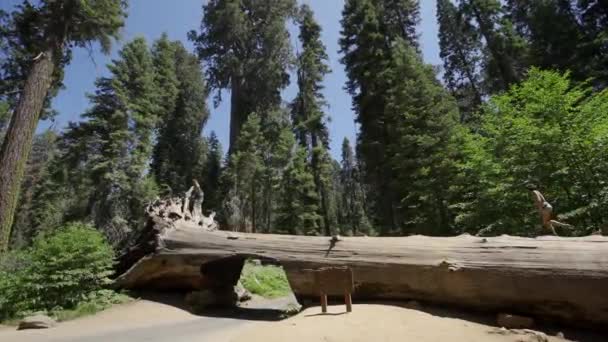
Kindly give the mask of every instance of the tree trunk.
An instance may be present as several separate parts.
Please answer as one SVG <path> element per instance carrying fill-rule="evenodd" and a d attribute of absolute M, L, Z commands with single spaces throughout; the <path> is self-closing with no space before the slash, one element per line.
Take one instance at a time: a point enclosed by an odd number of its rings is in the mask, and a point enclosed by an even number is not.
<path fill-rule="evenodd" d="M 240 102 L 243 95 L 241 92 L 242 84 L 242 78 L 236 76 L 232 78 L 231 85 L 231 95 L 230 118 L 230 125 L 229 146 L 228 155 L 231 155 L 235 150 L 236 146 L 236 142 L 238 138 L 243 122 L 244 123 L 245 119 L 242 112 Z"/>
<path fill-rule="evenodd" d="M 7 250 L 12 225 L 18 201 L 20 186 L 24 173 L 26 163 L 31 149 L 33 138 L 47 94 L 52 82 L 52 77 L 55 67 L 53 61 L 54 49 L 48 49 L 33 62 L 17 105 L 14 112 L 0 151 L 0 252 Z"/>
<path fill-rule="evenodd" d="M 312 270 L 325 266 L 344 265 L 351 267 L 354 273 L 356 289 L 354 299 L 412 299 L 490 311 L 506 311 L 557 320 L 570 324 L 605 326 L 608 322 L 608 298 L 605 294 L 608 287 L 608 238 L 600 236 L 578 238 L 542 237 L 536 239 L 507 236 L 483 238 L 466 235 L 455 237 L 342 237 L 332 245 L 328 237 L 236 233 L 223 231 L 211 231 L 184 220 L 173 220 L 161 215 L 151 215 L 137 245 L 122 257 L 119 269 L 122 274 L 115 280 L 118 287 L 129 288 L 198 289 L 219 282 L 212 276 L 200 274 L 210 260 L 219 265 L 226 259 L 225 272 L 229 272 L 235 258 L 257 257 L 280 263 L 285 269 L 292 289 L 298 298 L 317 298 Z"/>
<path fill-rule="evenodd" d="M 481 33 L 484 38 L 492 56 L 498 65 L 499 70 L 503 83 L 503 90 L 508 89 L 510 85 L 517 82 L 518 78 L 514 70 L 511 62 L 509 60 L 511 57 L 501 52 L 497 46 L 495 33 L 493 31 L 492 24 L 481 14 L 477 4 L 473 1 L 471 1 L 471 7 L 474 13 L 474 15 L 478 23 Z"/>

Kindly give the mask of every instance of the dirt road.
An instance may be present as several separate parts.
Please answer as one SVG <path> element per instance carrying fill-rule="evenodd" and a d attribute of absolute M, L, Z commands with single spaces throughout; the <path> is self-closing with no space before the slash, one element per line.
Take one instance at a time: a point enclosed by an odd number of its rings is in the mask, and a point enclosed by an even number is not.
<path fill-rule="evenodd" d="M 230 341 L 239 330 L 253 321 L 231 318 L 197 316 L 179 307 L 150 300 L 138 300 L 132 303 L 116 306 L 96 315 L 61 323 L 56 327 L 51 329 L 16 331 L 14 327 L 0 329 L 0 342 L 37 342 L 42 341 L 63 342 L 72 341 L 93 342 L 112 341 L 116 342 L 147 341 L 153 342 L 168 341 L 174 342 L 199 341 Z"/>
<path fill-rule="evenodd" d="M 515 333 L 494 327 L 490 317 L 480 320 L 478 316 L 454 316 L 448 311 L 426 310 L 427 312 L 408 309 L 397 305 L 355 304 L 353 313 L 345 314 L 343 305 L 330 306 L 328 315 L 320 315 L 320 307 L 312 307 L 291 318 L 278 321 L 277 310 L 269 310 L 268 306 L 285 306 L 289 299 L 252 303 L 245 309 L 204 316 L 196 316 L 183 309 L 180 304 L 163 298 L 162 300 L 139 300 L 133 303 L 117 306 L 93 316 L 62 323 L 53 329 L 20 331 L 4 328 L 0 330 L 0 342 L 58 342 L 79 341 L 83 342 L 162 341 L 178 342 L 193 341 L 236 342 L 269 342 L 278 341 L 305 342 L 324 341 L 335 342 L 400 341 L 443 342 L 447 341 L 462 342 L 520 342 L 604 341 L 600 335 L 585 334 L 579 335 L 564 330 L 565 339 L 556 337 L 557 330 L 547 332 L 547 341 L 543 336 L 528 332 Z"/>

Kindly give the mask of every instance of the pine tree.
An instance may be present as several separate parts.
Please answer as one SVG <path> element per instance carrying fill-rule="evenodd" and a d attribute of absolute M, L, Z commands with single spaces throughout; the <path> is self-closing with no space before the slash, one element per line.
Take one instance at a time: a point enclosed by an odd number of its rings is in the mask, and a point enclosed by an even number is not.
<path fill-rule="evenodd" d="M 174 113 L 179 91 L 180 79 L 178 80 L 176 60 L 177 49 L 180 43 L 170 41 L 167 34 L 163 33 L 160 38 L 155 41 L 152 50 L 153 61 L 155 70 L 155 83 L 159 90 L 158 98 L 158 102 L 160 106 L 160 115 L 161 119 L 158 125 L 162 128 L 164 123 L 170 120 L 169 117 Z M 182 51 L 185 48 L 181 47 Z"/>
<path fill-rule="evenodd" d="M 482 102 L 483 91 L 482 86 L 482 79 L 479 73 L 481 66 L 481 40 L 476 28 L 466 20 L 461 11 L 449 0 L 437 0 L 437 18 L 439 26 L 439 38 L 440 56 L 443 61 L 443 78 L 448 89 L 458 100 L 461 113 L 461 122 L 470 122 L 472 114 L 478 109 Z"/>
<path fill-rule="evenodd" d="M 309 6 L 305 4 L 300 7 L 299 23 L 299 38 L 303 51 L 298 55 L 297 74 L 299 91 L 292 104 L 292 118 L 298 142 L 309 151 L 320 145 L 328 146 L 328 135 L 323 108 L 326 104 L 322 93 L 324 76 L 331 71 L 327 64 L 328 58 L 325 47 L 321 40 L 321 28 L 314 18 L 313 13 Z"/>
<path fill-rule="evenodd" d="M 278 204 L 281 200 L 282 180 L 286 169 L 290 162 L 295 142 L 295 138 L 293 132 L 293 127 L 289 119 L 289 112 L 284 108 L 275 108 L 267 112 L 264 116 L 267 120 L 264 120 L 263 127 L 262 153 L 264 166 L 262 181 L 263 185 L 263 200 L 260 204 L 261 207 L 259 211 L 262 216 L 260 222 L 265 232 L 271 232 L 275 228 L 276 214 Z"/>
<path fill-rule="evenodd" d="M 391 153 L 390 165 L 395 175 L 392 185 L 398 194 L 399 201 L 398 220 L 401 234 L 422 233 L 429 235 L 442 235 L 451 233 L 452 219 L 449 210 L 449 195 L 448 188 L 455 173 L 452 153 L 454 148 L 450 144 L 458 113 L 457 106 L 438 81 L 432 66 L 425 65 L 417 51 L 401 40 L 394 45 L 392 65 L 384 75 L 393 85 L 387 94 L 387 114 L 395 117 L 393 121 L 396 125 L 396 138 L 389 146 Z"/>
<path fill-rule="evenodd" d="M 146 172 L 152 149 L 152 136 L 158 120 L 159 107 L 156 96 L 158 92 L 155 81 L 155 72 L 152 56 L 143 38 L 137 38 L 125 45 L 119 53 L 119 57 L 108 66 L 111 76 L 98 79 L 96 83 L 97 88 L 95 94 L 89 96 L 93 106 L 82 116 L 88 120 L 73 126 L 65 133 L 70 139 L 64 158 L 74 157 L 76 162 L 86 164 L 75 170 L 82 170 L 83 176 L 74 178 L 73 183 L 79 179 L 85 182 L 84 187 L 91 188 L 85 215 L 91 218 L 117 248 L 131 228 L 139 223 L 144 205 L 156 195 L 157 191 L 155 184 Z"/>
<path fill-rule="evenodd" d="M 322 108 L 326 105 L 322 91 L 322 84 L 324 76 L 330 72 L 327 62 L 328 57 L 321 39 L 321 28 L 314 19 L 313 13 L 308 5 L 302 5 L 300 9 L 299 21 L 300 25 L 299 39 L 302 46 L 302 51 L 298 56 L 298 85 L 299 91 L 292 104 L 292 115 L 294 127 L 299 144 L 308 152 L 315 181 L 316 190 L 319 196 L 320 202 L 318 206 L 322 217 L 325 236 L 331 234 L 331 226 L 336 222 L 330 217 L 331 205 L 331 159 L 326 151 L 329 143 L 329 135 L 325 122 L 325 115 Z"/>
<path fill-rule="evenodd" d="M 161 107 L 162 111 L 157 144 L 155 145 L 152 163 L 152 170 L 158 183 L 163 187 L 168 187 L 173 193 L 180 193 L 187 190 L 193 180 L 201 175 L 206 156 L 206 146 L 201 134 L 209 115 L 206 104 L 207 90 L 201 69 L 197 58 L 186 50 L 180 42 L 163 42 L 163 37 L 157 44 L 157 49 L 164 46 L 170 56 L 170 61 L 165 63 L 167 68 L 173 68 L 173 72 L 169 70 L 162 71 L 157 69 L 157 74 L 164 74 L 166 79 L 175 79 L 175 91 L 173 105 L 167 102 Z M 165 88 L 161 82 L 156 84 L 162 92 Z M 163 55 L 162 51 L 158 51 L 156 55 Z M 171 97 L 163 100 L 170 101 Z"/>
<path fill-rule="evenodd" d="M 256 114 L 251 114 L 242 128 L 237 144 L 237 151 L 229 157 L 228 167 L 224 174 L 228 190 L 224 203 L 226 219 L 229 228 L 244 231 L 256 232 L 258 220 L 262 213 L 259 212 L 262 186 L 261 177 L 264 171 L 263 166 L 263 158 L 261 150 L 264 140 L 261 129 L 261 118 Z"/>
<path fill-rule="evenodd" d="M 485 41 L 485 47 L 483 67 L 485 75 L 485 85 L 486 91 L 491 93 L 508 89 L 512 85 L 519 81 L 529 65 L 528 52 L 529 45 L 516 31 L 512 22 L 508 16 L 506 10 L 499 0 L 462 0 L 461 5 L 461 11 L 466 19 L 477 27 L 479 36 Z"/>
<path fill-rule="evenodd" d="M 222 168 L 223 153 L 221 144 L 218 139 L 214 131 L 212 131 L 206 141 L 207 149 L 207 153 L 203 170 L 201 185 L 204 191 L 205 199 L 204 197 L 203 208 L 210 211 L 216 211 L 220 209 L 220 191 L 219 187 Z"/>
<path fill-rule="evenodd" d="M 320 222 L 322 218 L 318 213 L 318 209 L 317 204 L 319 201 L 314 182 L 314 178 L 307 162 L 307 152 L 302 147 L 298 147 L 291 163 L 285 173 L 282 184 L 282 198 L 278 213 L 277 224 L 277 231 L 285 233 L 294 234 L 319 235 L 321 232 Z"/>
<path fill-rule="evenodd" d="M 48 176 L 47 172 L 49 162 L 53 159 L 56 152 L 56 144 L 57 134 L 52 131 L 48 131 L 35 136 L 31 154 L 27 163 L 24 180 L 21 185 L 21 194 L 18 209 L 16 213 L 11 235 L 11 248 L 19 248 L 29 245 L 33 238 L 38 232 L 35 227 L 31 213 L 35 207 L 34 199 L 38 186 Z"/>
<path fill-rule="evenodd" d="M 592 78 L 597 85 L 601 87 L 605 86 L 607 81 L 605 68 L 598 66 L 607 61 L 608 52 L 605 47 L 608 40 L 602 37 L 606 26 L 606 12 L 604 9 L 604 24 L 602 28 L 601 9 L 590 1 L 579 1 L 577 10 L 577 3 L 570 1 L 552 0 L 532 1 L 510 0 L 505 4 L 510 18 L 520 35 L 525 38 L 529 46 L 529 64 L 544 69 L 554 69 L 571 72 L 571 78 L 579 82 Z"/>
<path fill-rule="evenodd" d="M 383 76 L 391 63 L 393 46 L 397 39 L 404 39 L 413 47 L 417 47 L 415 26 L 419 19 L 418 1 L 399 1 L 383 2 L 371 0 L 346 1 L 342 16 L 342 28 L 340 44 L 348 80 L 347 89 L 353 97 L 353 106 L 360 129 L 357 144 L 357 149 L 365 161 L 365 181 L 372 189 L 369 193 L 375 195 L 369 199 L 373 202 L 375 224 L 379 226 L 381 234 L 396 228 L 396 210 L 398 199 L 391 184 L 395 176 L 389 164 L 390 156 L 388 146 L 395 138 L 395 124 L 390 116 L 385 115 L 387 103 L 385 94 L 391 86 Z"/>
<path fill-rule="evenodd" d="M 340 219 L 343 232 L 348 232 L 355 236 L 359 234 L 369 234 L 370 230 L 369 223 L 366 214 L 363 191 L 360 181 L 360 177 L 354 154 L 349 140 L 345 137 L 342 144 L 342 159 L 340 171 L 340 182 L 341 186 L 340 201 Z"/>
<path fill-rule="evenodd" d="M 20 184 L 25 170 L 25 165 L 31 149 L 33 137 L 45 100 L 57 74 L 61 74 L 62 66 L 69 61 L 71 46 L 87 46 L 92 42 L 99 41 L 104 52 L 109 52 L 111 38 L 116 37 L 124 22 L 126 2 L 121 0 L 103 0 L 92 2 L 86 2 L 74 0 L 58 1 L 42 0 L 36 7 L 26 0 L 12 16 L 14 26 L 27 31 L 17 31 L 22 41 L 30 42 L 36 51 L 28 56 L 30 67 L 23 84 L 23 90 L 15 107 L 10 124 L 0 151 L 0 191 L 3 195 L 0 199 L 0 251 L 6 250 L 18 200 Z M 27 32 L 27 36 L 23 36 L 23 32 Z"/>
<path fill-rule="evenodd" d="M 194 42 L 200 59 L 206 63 L 209 88 L 217 90 L 216 105 L 220 100 L 221 90 L 229 88 L 231 94 L 230 141 L 229 154 L 233 153 L 241 127 L 251 113 L 256 112 L 261 114 L 269 108 L 279 107 L 281 100 L 281 92 L 289 83 L 288 69 L 292 63 L 292 56 L 286 20 L 293 15 L 295 8 L 295 0 L 244 1 L 238 0 L 210 0 L 203 7 L 203 16 L 200 32 L 190 32 L 189 37 Z"/>

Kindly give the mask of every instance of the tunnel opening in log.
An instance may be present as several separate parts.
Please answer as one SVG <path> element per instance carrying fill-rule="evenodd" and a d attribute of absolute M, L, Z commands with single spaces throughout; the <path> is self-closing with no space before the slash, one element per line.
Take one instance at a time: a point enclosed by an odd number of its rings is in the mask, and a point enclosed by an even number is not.
<path fill-rule="evenodd" d="M 275 259 L 249 255 L 234 255 L 204 262 L 200 267 L 201 281 L 198 293 L 205 292 L 214 300 L 206 306 L 223 307 L 236 306 L 242 300 L 243 288 L 248 292 L 267 299 L 271 299 L 289 296 L 292 292 L 287 275 L 281 264 Z"/>
<path fill-rule="evenodd" d="M 287 274 L 281 264 L 274 259 L 250 257 L 246 259 L 244 265 L 239 282 L 241 286 L 245 289 L 253 296 L 263 297 L 265 299 L 285 298 L 293 294 L 293 292 L 289 282 Z"/>

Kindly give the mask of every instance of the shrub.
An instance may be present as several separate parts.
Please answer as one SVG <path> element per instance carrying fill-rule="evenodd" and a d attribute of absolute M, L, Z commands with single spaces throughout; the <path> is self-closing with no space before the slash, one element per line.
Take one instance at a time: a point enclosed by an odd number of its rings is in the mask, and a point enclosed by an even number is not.
<path fill-rule="evenodd" d="M 34 311 L 57 311 L 63 309 L 73 309 L 84 302 L 90 302 L 103 297 L 107 302 L 107 293 L 101 290 L 110 283 L 109 276 L 112 271 L 114 251 L 101 234 L 92 227 L 81 223 L 73 223 L 59 229 L 51 235 L 41 235 L 36 238 L 30 248 L 20 251 L 12 252 L 0 258 L 0 319 L 21 316 Z"/>

